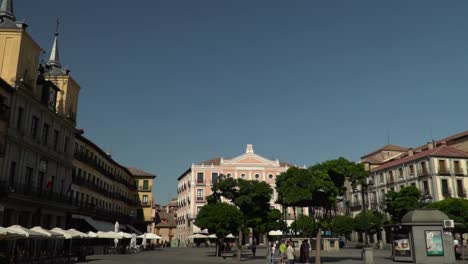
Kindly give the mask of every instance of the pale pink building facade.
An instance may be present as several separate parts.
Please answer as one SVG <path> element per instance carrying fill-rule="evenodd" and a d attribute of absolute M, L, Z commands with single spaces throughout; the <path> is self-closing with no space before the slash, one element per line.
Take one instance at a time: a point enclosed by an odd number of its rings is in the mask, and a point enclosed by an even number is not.
<path fill-rule="evenodd" d="M 254 180 L 263 181 L 271 185 L 274 191 L 271 201 L 271 206 L 281 210 L 281 206 L 275 203 L 277 196 L 275 189 L 275 182 L 278 175 L 285 171 L 293 165 L 277 160 L 271 160 L 254 153 L 253 145 L 249 144 L 244 154 L 230 159 L 222 158 L 215 158 L 198 164 L 194 164 L 184 173 L 178 179 L 178 206 L 176 222 L 177 224 L 177 232 L 176 237 L 182 245 L 188 240 L 187 237 L 195 233 L 199 233 L 203 231 L 193 224 L 199 211 L 206 203 L 206 197 L 211 195 L 211 187 L 218 179 L 219 175 L 224 175 L 228 177 L 239 178 L 250 180 Z"/>

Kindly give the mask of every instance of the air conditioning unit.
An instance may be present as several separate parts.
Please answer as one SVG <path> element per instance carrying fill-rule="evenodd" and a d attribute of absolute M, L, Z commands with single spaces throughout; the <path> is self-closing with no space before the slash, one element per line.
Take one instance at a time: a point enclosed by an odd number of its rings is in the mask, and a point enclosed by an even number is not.
<path fill-rule="evenodd" d="M 454 228 L 454 220 L 444 220 L 444 228 Z"/>

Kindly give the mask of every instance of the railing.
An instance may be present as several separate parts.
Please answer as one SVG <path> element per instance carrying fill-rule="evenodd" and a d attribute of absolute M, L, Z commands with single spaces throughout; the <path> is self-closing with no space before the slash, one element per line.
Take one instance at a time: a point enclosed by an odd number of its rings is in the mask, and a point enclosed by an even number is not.
<path fill-rule="evenodd" d="M 107 210 L 108 209 L 99 208 L 95 205 L 90 203 L 82 203 L 78 209 L 78 213 L 94 217 L 103 220 L 119 221 L 121 223 L 128 223 L 132 222 L 133 218 L 129 215 L 124 214 L 113 211 Z"/>
<path fill-rule="evenodd" d="M 72 203 L 72 198 L 67 196 L 65 193 L 57 193 L 47 189 L 39 189 L 34 186 L 24 184 L 16 183 L 0 182 L 0 195 L 6 195 L 6 196 L 14 194 L 32 198 L 32 199 L 42 201 L 49 201 L 71 205 Z"/>
<path fill-rule="evenodd" d="M 139 186 L 138 189 L 138 191 L 151 191 L 152 190 L 152 186 L 149 186 L 145 188 L 144 186 Z"/>
<path fill-rule="evenodd" d="M 387 180 L 387 184 L 391 184 L 395 182 L 393 177 L 388 177 Z"/>
<path fill-rule="evenodd" d="M 93 159 L 85 154 L 86 153 L 75 152 L 74 155 L 75 159 L 76 159 L 92 167 L 103 175 L 112 180 L 120 183 L 126 186 L 130 189 L 133 190 L 137 190 L 137 189 L 134 183 L 131 183 L 127 181 L 120 177 L 116 177 L 113 175 Z"/>
<path fill-rule="evenodd" d="M 463 198 L 467 198 L 467 193 L 465 189 L 461 190 L 457 190 L 458 197 Z"/>
<path fill-rule="evenodd" d="M 452 196 L 452 192 L 451 192 L 450 188 L 442 188 L 442 195 L 446 198 L 447 198 Z"/>
<path fill-rule="evenodd" d="M 363 208 L 362 203 L 358 202 L 352 202 L 354 203 L 350 203 L 349 208 L 351 211 L 355 211 L 362 210 Z"/>
<path fill-rule="evenodd" d="M 455 170 L 455 175 L 458 176 L 464 176 L 465 175 L 464 171 L 460 168 L 456 169 Z"/>
<path fill-rule="evenodd" d="M 421 170 L 418 170 L 418 177 L 424 177 L 429 176 L 428 171 L 425 169 Z"/>
<path fill-rule="evenodd" d="M 439 169 L 438 174 L 441 175 L 450 175 L 450 171 L 448 169 L 442 168 L 443 169 Z"/>

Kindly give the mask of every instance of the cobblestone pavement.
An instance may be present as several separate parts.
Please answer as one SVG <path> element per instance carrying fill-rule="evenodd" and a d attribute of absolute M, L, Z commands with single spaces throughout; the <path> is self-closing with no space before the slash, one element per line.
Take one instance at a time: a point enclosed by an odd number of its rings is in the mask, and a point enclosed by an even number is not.
<path fill-rule="evenodd" d="M 88 257 L 88 262 L 95 264 L 120 263 L 129 263 L 133 264 L 146 263 L 166 263 L 185 264 L 191 263 L 195 264 L 202 263 L 238 263 L 235 259 L 230 258 L 224 259 L 215 257 L 214 248 L 168 248 L 158 250 L 139 253 L 128 255 L 97 255 Z M 357 249 L 343 249 L 339 252 L 333 253 L 322 252 L 322 263 L 351 264 L 358 263 L 362 263 L 361 254 L 361 250 Z M 266 251 L 260 247 L 257 251 L 257 256 L 254 258 L 248 250 L 244 250 L 242 263 L 251 264 L 255 264 L 259 263 L 266 264 L 267 262 L 265 257 Z M 375 264 L 379 264 L 398 263 L 390 260 L 390 250 L 374 250 Z M 311 253 L 311 263 L 314 263 L 314 252 Z M 468 264 L 468 260 L 458 262 Z"/>

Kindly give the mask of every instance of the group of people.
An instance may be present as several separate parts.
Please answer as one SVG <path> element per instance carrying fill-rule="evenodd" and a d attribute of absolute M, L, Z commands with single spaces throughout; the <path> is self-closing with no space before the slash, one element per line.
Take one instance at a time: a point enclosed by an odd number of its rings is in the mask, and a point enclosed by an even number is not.
<path fill-rule="evenodd" d="M 294 243 L 291 238 L 288 241 L 282 240 L 279 246 L 279 251 L 281 259 L 281 264 L 294 264 L 297 257 Z M 300 245 L 299 252 L 299 263 L 309 263 L 310 255 L 309 257 L 310 245 L 307 239 L 304 239 Z M 272 254 L 276 253 L 276 248 L 278 241 L 272 243 L 271 250 Z"/>

